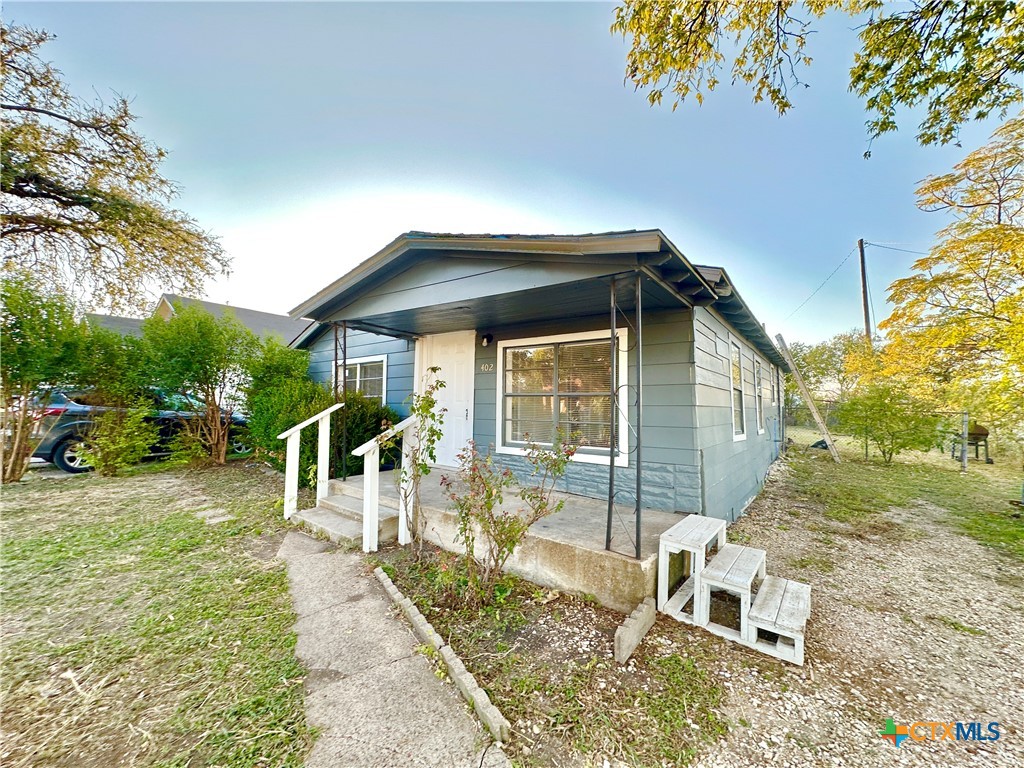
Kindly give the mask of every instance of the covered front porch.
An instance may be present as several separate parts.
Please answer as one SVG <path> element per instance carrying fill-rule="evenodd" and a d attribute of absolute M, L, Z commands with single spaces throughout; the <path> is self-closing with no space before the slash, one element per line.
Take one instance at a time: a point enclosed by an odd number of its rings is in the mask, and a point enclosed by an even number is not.
<path fill-rule="evenodd" d="M 508 564 L 507 570 L 540 586 L 593 596 L 600 604 L 627 614 L 646 597 L 656 594 L 658 546 L 660 535 L 682 518 L 677 514 L 654 510 L 643 510 L 641 523 L 640 558 L 635 557 L 635 514 L 632 506 L 614 505 L 611 550 L 605 548 L 605 515 L 608 507 L 603 501 L 573 494 L 554 492 L 554 499 L 566 502 L 562 510 L 534 524 Z M 361 542 L 365 476 L 331 480 L 328 494 L 315 509 L 296 512 L 291 519 L 337 541 Z M 440 486 L 441 476 L 456 473 L 454 468 L 436 467 L 422 481 L 420 496 L 426 522 L 425 539 L 449 551 L 461 551 L 455 542 L 456 518 Z M 399 495 L 394 472 L 381 472 L 379 487 L 379 540 L 385 541 L 397 538 Z M 515 511 L 519 498 L 509 495 L 504 508 Z"/>

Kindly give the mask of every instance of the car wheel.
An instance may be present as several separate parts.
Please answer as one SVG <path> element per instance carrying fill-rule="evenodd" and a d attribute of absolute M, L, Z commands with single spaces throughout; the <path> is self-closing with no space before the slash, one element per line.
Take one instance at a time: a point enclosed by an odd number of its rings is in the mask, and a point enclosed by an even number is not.
<path fill-rule="evenodd" d="M 229 447 L 232 454 L 239 455 L 246 455 L 252 452 L 253 448 L 249 444 L 246 438 L 239 436 L 232 436 L 229 441 Z"/>
<path fill-rule="evenodd" d="M 70 436 L 61 440 L 54 449 L 52 461 L 61 470 L 71 473 L 80 473 L 89 471 L 93 468 L 85 463 L 81 451 L 84 445 L 80 437 Z"/>

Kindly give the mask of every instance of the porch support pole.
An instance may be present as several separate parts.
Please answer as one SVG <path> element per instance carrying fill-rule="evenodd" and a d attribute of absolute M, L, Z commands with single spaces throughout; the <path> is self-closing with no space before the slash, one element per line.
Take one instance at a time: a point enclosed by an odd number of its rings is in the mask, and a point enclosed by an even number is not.
<path fill-rule="evenodd" d="M 637 390 L 636 405 L 637 409 L 635 434 L 636 446 L 636 484 L 635 499 L 636 503 L 635 514 L 635 554 L 637 559 L 641 559 L 641 511 L 642 489 L 643 403 L 643 352 L 642 344 L 643 340 L 642 309 L 642 273 L 637 272 L 636 276 L 635 321 L 636 349 L 635 353 L 636 363 L 636 384 Z"/>
<path fill-rule="evenodd" d="M 347 321 L 342 321 L 342 337 L 341 348 L 342 362 L 340 370 L 342 398 L 342 402 L 347 403 L 347 325 Z M 348 455 L 347 444 L 347 413 L 343 412 L 342 416 L 341 433 L 341 465 L 340 469 L 342 481 L 347 479 L 347 459 Z"/>
<path fill-rule="evenodd" d="M 609 426 L 610 430 L 608 500 L 605 549 L 611 551 L 612 528 L 614 509 L 615 463 L 617 443 L 616 429 L 617 423 L 617 340 L 616 325 L 617 315 L 616 292 L 616 279 L 612 276 L 610 292 L 610 413 Z"/>

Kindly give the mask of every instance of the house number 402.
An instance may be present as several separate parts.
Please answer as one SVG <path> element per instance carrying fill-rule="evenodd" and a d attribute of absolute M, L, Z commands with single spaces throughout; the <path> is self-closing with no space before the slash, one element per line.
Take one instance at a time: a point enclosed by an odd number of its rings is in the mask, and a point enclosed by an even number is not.
<path fill-rule="evenodd" d="M 480 365 L 480 371 L 485 373 L 489 372 L 493 372 L 495 369 L 495 363 L 484 363 Z"/>

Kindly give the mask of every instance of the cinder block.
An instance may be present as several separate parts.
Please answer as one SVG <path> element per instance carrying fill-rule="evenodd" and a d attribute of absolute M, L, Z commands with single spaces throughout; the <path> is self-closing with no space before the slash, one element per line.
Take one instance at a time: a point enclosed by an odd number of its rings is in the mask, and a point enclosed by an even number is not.
<path fill-rule="evenodd" d="M 614 657 L 617 663 L 623 664 L 627 661 L 655 622 L 656 614 L 656 604 L 652 597 L 647 597 L 630 615 L 626 620 L 616 631 L 614 639 Z"/>

